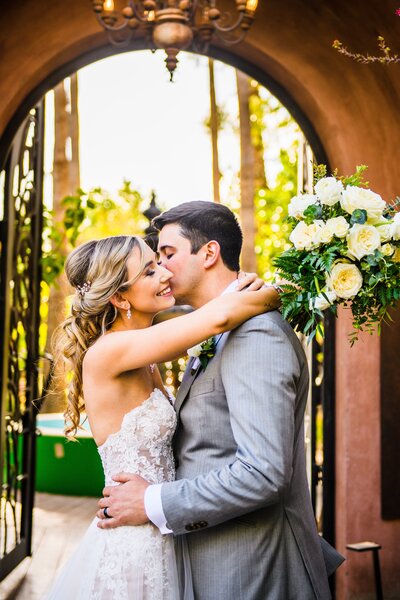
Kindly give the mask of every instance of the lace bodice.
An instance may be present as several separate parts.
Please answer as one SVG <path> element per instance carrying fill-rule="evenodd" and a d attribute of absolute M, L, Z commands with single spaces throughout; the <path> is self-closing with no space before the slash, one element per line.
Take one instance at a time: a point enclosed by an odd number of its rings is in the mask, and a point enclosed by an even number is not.
<path fill-rule="evenodd" d="M 113 485 L 112 476 L 120 472 L 126 472 L 138 474 L 151 483 L 159 483 L 173 480 L 175 473 L 171 442 L 176 425 L 176 415 L 173 407 L 170 402 L 159 389 L 154 389 L 149 398 L 140 405 L 125 414 L 119 431 L 110 435 L 98 449 L 103 465 L 106 485 Z"/>
<path fill-rule="evenodd" d="M 110 529 L 98 529 L 96 517 L 51 591 L 47 600 L 145 600 L 177 600 L 181 597 L 174 546 L 172 536 L 162 535 L 152 523 L 136 526 L 122 526 Z M 159 389 L 155 389 L 141 405 L 128 412 L 124 417 L 119 431 L 110 435 L 98 449 L 103 464 L 106 485 L 113 485 L 112 476 L 123 471 L 140 475 L 153 484 L 174 480 L 174 464 L 171 443 L 176 424 L 176 416 L 173 406 Z M 189 600 L 193 600 L 193 593 L 183 596 Z M 184 570 L 190 571 L 189 562 Z"/>

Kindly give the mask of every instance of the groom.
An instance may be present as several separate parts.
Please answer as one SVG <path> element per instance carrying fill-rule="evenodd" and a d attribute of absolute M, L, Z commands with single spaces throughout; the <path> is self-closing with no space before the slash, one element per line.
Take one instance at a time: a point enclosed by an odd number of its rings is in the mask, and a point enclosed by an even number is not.
<path fill-rule="evenodd" d="M 325 600 L 330 598 L 327 571 L 312 509 L 306 476 L 303 421 L 309 384 L 307 363 L 301 345 L 293 331 L 276 310 L 253 318 L 217 340 L 216 353 L 204 370 L 190 360 L 176 400 L 178 424 L 174 440 L 177 473 L 175 482 L 153 485 L 132 474 L 121 474 L 115 479 L 123 485 L 105 488 L 99 508 L 110 507 L 111 519 L 105 519 L 99 524 L 105 528 L 151 521 L 164 533 L 172 532 L 176 536 L 185 535 L 191 563 L 195 595 L 198 600 Z M 159 248 L 162 264 L 172 272 L 171 287 L 177 302 L 197 308 L 218 295 L 235 288 L 243 235 L 233 213 L 223 205 L 195 200 L 172 208 L 155 219 L 154 224 L 159 231 Z M 329 547 L 330 573 L 342 562 L 342 557 Z"/>

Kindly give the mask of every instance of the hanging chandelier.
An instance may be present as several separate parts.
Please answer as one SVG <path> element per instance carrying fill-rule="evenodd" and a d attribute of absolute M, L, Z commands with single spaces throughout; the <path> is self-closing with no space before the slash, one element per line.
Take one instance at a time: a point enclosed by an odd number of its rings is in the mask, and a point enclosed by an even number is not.
<path fill-rule="evenodd" d="M 241 42 L 254 21 L 258 0 L 235 0 L 236 10 L 234 14 L 223 12 L 217 7 L 217 0 L 92 0 L 93 9 L 99 22 L 108 33 L 110 41 L 116 46 L 127 46 L 135 33 L 141 31 L 153 51 L 158 48 L 166 50 L 166 65 L 172 77 L 178 62 L 177 56 L 179 52 L 192 46 L 193 50 L 200 53 L 205 53 L 213 37 L 219 37 L 227 46 Z"/>

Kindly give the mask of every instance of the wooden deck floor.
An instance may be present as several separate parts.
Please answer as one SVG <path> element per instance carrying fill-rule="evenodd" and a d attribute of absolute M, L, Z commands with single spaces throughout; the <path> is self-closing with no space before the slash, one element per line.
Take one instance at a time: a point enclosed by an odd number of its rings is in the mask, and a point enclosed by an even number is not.
<path fill-rule="evenodd" d="M 0 585 L 0 600 L 40 600 L 48 590 L 57 572 L 63 565 L 82 536 L 87 527 L 95 515 L 97 508 L 97 498 L 91 498 L 55 495 L 51 494 L 36 493 L 35 500 L 33 539 L 33 556 L 24 560 Z"/>

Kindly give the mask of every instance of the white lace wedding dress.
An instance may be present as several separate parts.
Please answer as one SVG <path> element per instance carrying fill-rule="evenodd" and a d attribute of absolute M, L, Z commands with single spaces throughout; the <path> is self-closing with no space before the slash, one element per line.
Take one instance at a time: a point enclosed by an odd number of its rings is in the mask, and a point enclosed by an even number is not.
<path fill-rule="evenodd" d="M 186 582 L 179 583 L 172 535 L 162 535 L 156 527 L 150 523 L 142 526 L 125 526 L 104 531 L 96 526 L 99 519 L 95 518 L 77 548 L 57 579 L 46 600 L 173 600 L 193 598 L 190 583 L 190 569 L 186 555 L 183 566 Z M 98 449 L 104 469 L 106 485 L 115 485 L 111 477 L 121 471 L 139 474 L 152 483 L 174 480 L 174 464 L 171 443 L 176 424 L 176 414 L 170 402 L 160 390 L 155 389 L 146 401 L 125 415 L 119 431 L 110 435 Z"/>

